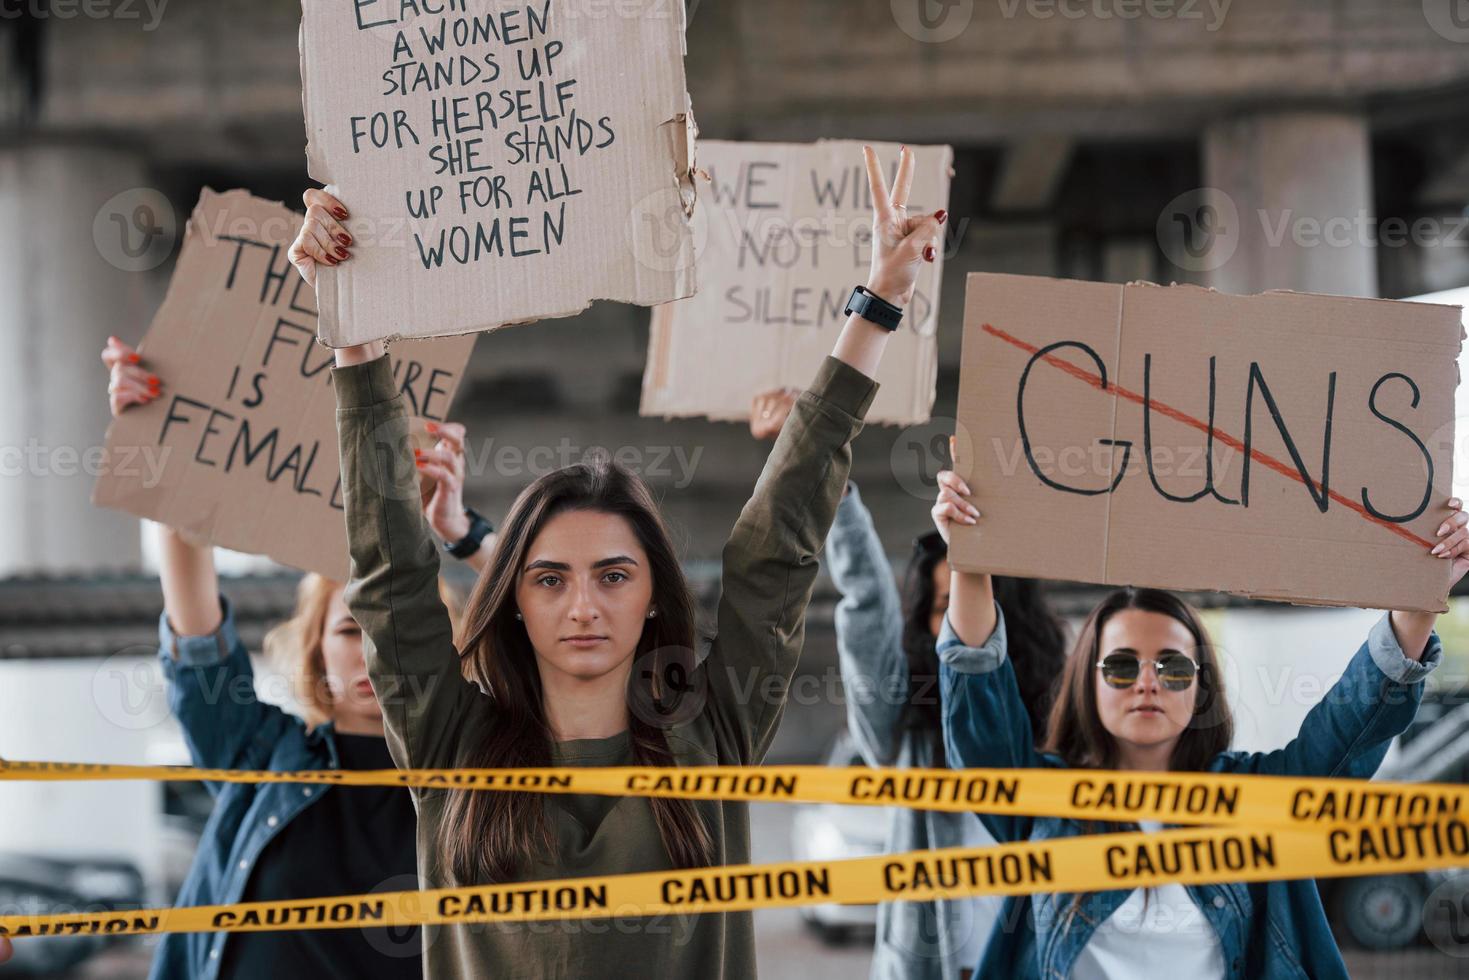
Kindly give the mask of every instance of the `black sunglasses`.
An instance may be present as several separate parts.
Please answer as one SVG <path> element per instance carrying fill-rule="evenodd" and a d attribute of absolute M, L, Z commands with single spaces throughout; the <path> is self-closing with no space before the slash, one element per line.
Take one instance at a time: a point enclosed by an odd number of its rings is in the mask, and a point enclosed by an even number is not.
<path fill-rule="evenodd" d="M 1197 673 L 1197 666 L 1191 658 L 1181 652 L 1168 652 L 1153 661 L 1158 680 L 1162 687 L 1171 691 L 1183 691 L 1191 686 Z M 1117 652 L 1107 655 L 1098 665 L 1105 683 L 1116 689 L 1125 689 L 1134 685 L 1140 676 L 1142 660 L 1134 653 Z"/>

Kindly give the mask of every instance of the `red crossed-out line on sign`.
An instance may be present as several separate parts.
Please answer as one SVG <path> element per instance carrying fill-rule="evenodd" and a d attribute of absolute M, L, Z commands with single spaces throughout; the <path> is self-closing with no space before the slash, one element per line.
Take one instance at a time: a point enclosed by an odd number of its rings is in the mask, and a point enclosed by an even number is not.
<path fill-rule="evenodd" d="M 1054 354 L 1041 356 L 1042 361 L 1102 391 L 1109 391 L 1140 406 L 1144 404 L 1144 396 L 1115 384 L 1105 385 L 1100 375 L 1067 362 Z M 1241 441 L 1184 412 L 1156 400 L 1151 400 L 1150 409 L 1207 434 L 1211 432 L 1216 440 L 1240 452 L 1246 449 Z M 1433 548 L 1433 543 L 1421 538 L 1404 527 L 1374 516 L 1361 504 L 1345 497 L 1333 490 L 1327 490 L 1328 498 L 1356 513 L 1364 519 L 1425 548 Z M 1281 475 L 1319 491 L 1321 487 L 1314 481 L 1309 481 L 1294 467 L 1252 446 L 1249 452 L 1251 458 Z M 982 327 L 985 332 L 1034 356 L 1039 352 L 1038 348 L 986 322 Z"/>

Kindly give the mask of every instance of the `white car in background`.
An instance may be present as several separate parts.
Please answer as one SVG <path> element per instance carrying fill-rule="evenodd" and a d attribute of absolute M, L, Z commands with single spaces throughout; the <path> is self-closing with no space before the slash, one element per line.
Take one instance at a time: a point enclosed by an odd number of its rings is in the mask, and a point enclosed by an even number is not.
<path fill-rule="evenodd" d="M 796 861 L 828 861 L 876 856 L 885 853 L 889 818 L 888 808 L 832 804 L 804 804 L 797 807 L 792 830 L 793 853 Z M 849 904 L 830 903 L 800 908 L 803 920 L 828 944 L 839 945 L 858 940 L 870 941 L 875 932 L 877 907 L 871 904 Z M 825 765 L 837 767 L 864 767 L 865 763 L 849 735 L 844 729 L 836 738 L 825 760 Z"/>

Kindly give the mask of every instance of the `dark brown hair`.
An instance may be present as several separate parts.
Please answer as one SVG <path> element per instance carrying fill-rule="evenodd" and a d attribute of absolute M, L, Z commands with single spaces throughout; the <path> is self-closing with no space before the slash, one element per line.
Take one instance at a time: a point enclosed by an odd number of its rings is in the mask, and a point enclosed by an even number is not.
<path fill-rule="evenodd" d="M 649 559 L 657 617 L 646 621 L 634 657 L 639 661 L 655 660 L 668 650 L 693 651 L 696 633 L 695 604 L 656 501 L 643 481 L 622 466 L 600 458 L 550 472 L 522 491 L 506 518 L 489 565 L 482 573 L 467 604 L 460 647 L 475 680 L 494 703 L 487 721 L 468 728 L 466 767 L 550 767 L 554 737 L 547 719 L 536 655 L 523 624 L 516 620 L 516 585 L 532 544 L 552 517 L 571 511 L 592 511 L 627 519 Z M 506 882 L 526 872 L 535 859 L 551 857 L 555 845 L 541 795 L 521 793 L 453 791 L 437 839 L 442 862 L 460 884 Z M 648 800 L 665 849 L 676 868 L 700 867 L 713 863 L 713 841 L 692 800 L 652 799 Z M 667 766 L 675 763 L 663 730 L 630 711 L 633 765 Z M 632 683 L 654 685 L 664 672 L 634 665 Z"/>
<path fill-rule="evenodd" d="M 1125 588 L 1112 592 L 1095 608 L 1080 631 L 1073 653 L 1063 672 L 1057 698 L 1050 715 L 1044 749 L 1062 757 L 1069 766 L 1080 768 L 1114 768 L 1119 760 L 1115 740 L 1103 725 L 1097 708 L 1095 672 L 1101 656 L 1101 636 L 1106 623 L 1119 611 L 1134 609 L 1166 615 L 1182 624 L 1192 636 L 1197 667 L 1194 714 L 1171 754 L 1170 771 L 1203 771 L 1217 754 L 1230 748 L 1233 731 L 1217 653 L 1196 611 L 1173 593 L 1155 589 Z"/>
<path fill-rule="evenodd" d="M 900 724 L 920 738 L 930 739 L 935 767 L 947 767 L 942 732 L 942 709 L 938 683 L 939 664 L 936 650 L 937 636 L 931 632 L 931 614 L 936 598 L 933 577 L 934 569 L 947 558 L 947 546 L 936 530 L 914 539 L 914 555 L 905 572 L 902 593 L 903 617 L 902 643 L 909 674 L 908 698 Z M 1066 662 L 1065 629 L 1048 602 L 1041 581 L 996 576 L 993 580 L 994 593 L 1004 617 L 1009 657 L 1015 672 L 1017 683 L 1035 734 L 1043 732 L 1058 678 Z"/>

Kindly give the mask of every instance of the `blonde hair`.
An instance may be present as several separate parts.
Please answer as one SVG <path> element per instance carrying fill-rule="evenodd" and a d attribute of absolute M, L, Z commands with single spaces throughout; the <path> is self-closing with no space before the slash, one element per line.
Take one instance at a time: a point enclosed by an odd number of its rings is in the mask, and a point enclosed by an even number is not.
<path fill-rule="evenodd" d="M 331 690 L 327 684 L 322 642 L 325 633 L 327 612 L 334 594 L 343 588 L 344 584 L 315 573 L 307 573 L 297 585 L 295 607 L 290 617 L 269 630 L 264 639 L 264 650 L 267 660 L 287 677 L 301 715 L 310 728 L 314 728 L 333 719 L 335 706 Z M 462 599 L 442 576 L 439 580 L 440 597 L 448 610 L 456 635 L 462 618 Z"/>

